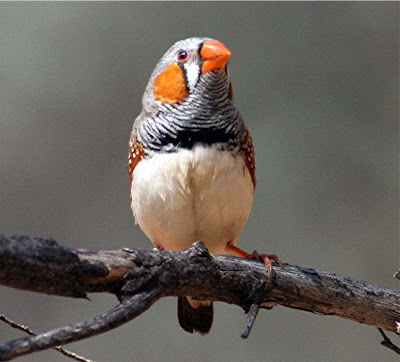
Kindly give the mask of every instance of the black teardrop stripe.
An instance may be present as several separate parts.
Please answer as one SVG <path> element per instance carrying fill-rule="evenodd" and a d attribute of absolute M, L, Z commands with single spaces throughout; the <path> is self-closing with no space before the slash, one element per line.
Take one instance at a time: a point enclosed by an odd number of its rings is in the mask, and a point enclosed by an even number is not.
<path fill-rule="evenodd" d="M 178 65 L 181 69 L 184 79 L 184 80 L 186 87 L 187 92 L 191 91 L 190 90 L 188 86 L 188 80 L 186 71 L 182 63 L 177 63 Z"/>

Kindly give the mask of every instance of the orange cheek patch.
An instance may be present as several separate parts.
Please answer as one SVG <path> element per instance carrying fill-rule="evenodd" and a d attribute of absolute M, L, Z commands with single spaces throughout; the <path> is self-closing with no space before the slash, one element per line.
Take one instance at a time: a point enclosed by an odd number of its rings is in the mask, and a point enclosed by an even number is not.
<path fill-rule="evenodd" d="M 188 95 L 188 91 L 185 82 L 184 76 L 182 70 L 178 64 L 172 63 L 160 73 L 157 77 L 154 82 L 153 91 L 154 96 L 156 100 L 166 103 L 175 103 L 180 102 L 186 99 Z"/>

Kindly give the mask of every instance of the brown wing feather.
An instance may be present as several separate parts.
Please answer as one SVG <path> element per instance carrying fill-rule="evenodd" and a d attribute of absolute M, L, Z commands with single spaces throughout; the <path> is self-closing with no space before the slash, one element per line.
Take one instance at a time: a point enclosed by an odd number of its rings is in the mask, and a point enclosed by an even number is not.
<path fill-rule="evenodd" d="M 132 183 L 133 177 L 133 173 L 136 166 L 140 161 L 145 153 L 144 149 L 137 140 L 135 135 L 133 134 L 132 133 L 131 139 L 129 143 L 128 165 L 128 170 L 131 181 Z"/>
<path fill-rule="evenodd" d="M 255 167 L 255 152 L 254 150 L 252 138 L 248 130 L 246 128 L 246 131 L 242 140 L 241 149 L 240 151 L 247 167 L 250 173 L 254 188 L 255 188 L 256 184 Z"/>

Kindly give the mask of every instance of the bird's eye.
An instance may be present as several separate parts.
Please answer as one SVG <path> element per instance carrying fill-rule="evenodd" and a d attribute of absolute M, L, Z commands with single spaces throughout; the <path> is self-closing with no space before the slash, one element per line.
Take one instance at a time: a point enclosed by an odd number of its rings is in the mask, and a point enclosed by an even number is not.
<path fill-rule="evenodd" d="M 179 50 L 177 57 L 179 61 L 182 61 L 187 59 L 188 55 L 186 51 L 182 50 L 180 52 Z"/>

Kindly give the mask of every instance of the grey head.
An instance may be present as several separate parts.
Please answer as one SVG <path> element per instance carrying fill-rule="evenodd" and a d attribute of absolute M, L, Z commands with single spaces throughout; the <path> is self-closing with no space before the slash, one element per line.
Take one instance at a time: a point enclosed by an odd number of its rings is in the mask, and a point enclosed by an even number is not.
<path fill-rule="evenodd" d="M 142 111 L 135 121 L 131 137 L 136 139 L 146 148 L 146 153 L 157 152 L 174 152 L 182 148 L 191 148 L 198 143 L 210 145 L 217 144 L 222 148 L 238 146 L 245 129 L 245 125 L 242 117 L 233 104 L 231 82 L 227 67 L 227 62 L 231 54 L 224 44 L 214 39 L 203 37 L 196 37 L 176 42 L 172 47 L 171 46 L 157 64 L 150 78 L 142 99 Z"/>
<path fill-rule="evenodd" d="M 143 113 L 151 114 L 158 110 L 159 106 L 163 102 L 156 99 L 154 93 L 154 83 L 158 76 L 168 67 L 174 64 L 178 65 L 181 69 L 187 88 L 189 94 L 193 93 L 201 75 L 201 67 L 204 61 L 200 54 L 204 42 L 209 40 L 217 42 L 216 40 L 208 37 L 194 37 L 178 41 L 169 48 L 155 66 L 145 90 L 142 100 Z"/>

